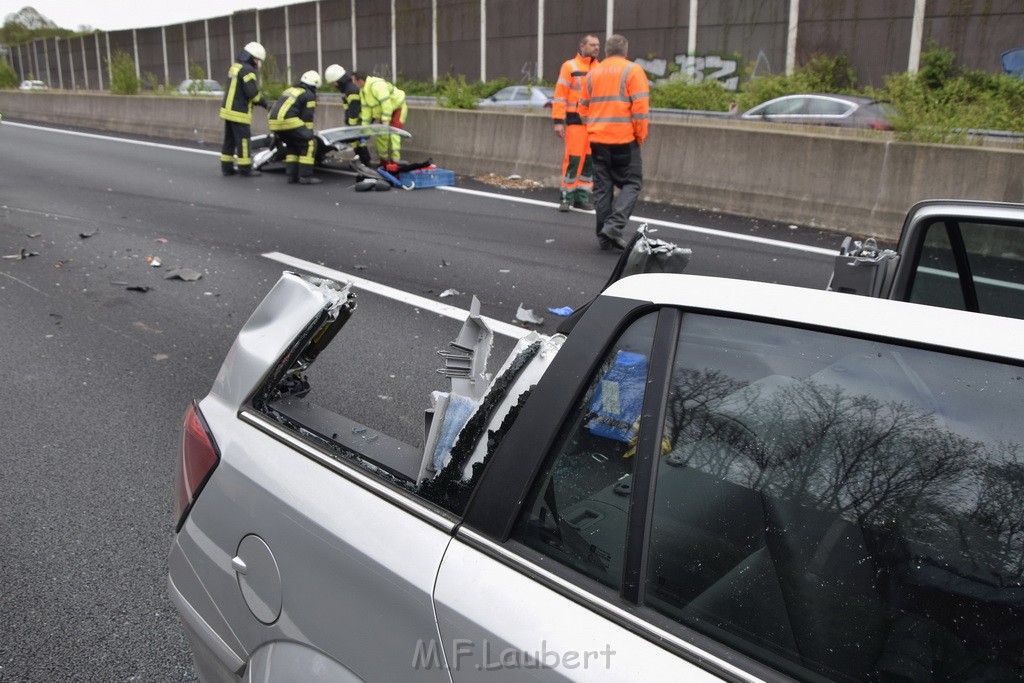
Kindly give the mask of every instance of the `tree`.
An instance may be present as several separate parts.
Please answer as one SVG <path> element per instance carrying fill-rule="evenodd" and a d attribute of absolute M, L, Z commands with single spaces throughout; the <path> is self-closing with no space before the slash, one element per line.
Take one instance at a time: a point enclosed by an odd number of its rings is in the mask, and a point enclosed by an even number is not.
<path fill-rule="evenodd" d="M 3 25 L 0 29 L 0 43 L 11 45 L 29 42 L 38 38 L 47 38 L 57 36 L 64 37 L 72 35 L 72 31 L 58 27 L 54 22 L 31 7 L 25 7 L 19 11 L 6 15 Z"/>

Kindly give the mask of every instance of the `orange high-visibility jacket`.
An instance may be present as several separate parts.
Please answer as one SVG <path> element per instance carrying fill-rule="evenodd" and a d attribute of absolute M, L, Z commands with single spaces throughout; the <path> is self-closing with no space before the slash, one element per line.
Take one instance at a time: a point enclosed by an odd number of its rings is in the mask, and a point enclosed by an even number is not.
<path fill-rule="evenodd" d="M 552 118 L 554 123 L 568 123 L 566 115 L 573 115 L 578 113 L 578 105 L 582 95 L 583 82 L 587 74 L 599 62 L 594 58 L 584 57 L 577 53 L 576 57 L 567 61 L 562 64 L 558 80 L 555 87 L 552 108 Z"/>
<path fill-rule="evenodd" d="M 586 122 L 590 142 L 605 144 L 623 144 L 635 141 L 641 145 L 647 137 L 649 117 L 649 84 L 645 73 L 640 66 L 620 56 L 610 56 L 593 68 L 585 79 L 583 98 L 580 103 L 580 112 Z"/>

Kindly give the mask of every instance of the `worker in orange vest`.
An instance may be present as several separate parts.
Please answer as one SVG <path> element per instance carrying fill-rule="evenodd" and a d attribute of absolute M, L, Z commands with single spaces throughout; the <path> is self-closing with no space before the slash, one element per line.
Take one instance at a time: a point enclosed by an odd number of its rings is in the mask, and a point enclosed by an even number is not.
<path fill-rule="evenodd" d="M 622 235 L 642 188 L 642 161 L 640 149 L 648 134 L 649 112 L 649 83 L 643 68 L 627 59 L 628 43 L 625 37 L 617 34 L 607 38 L 604 60 L 590 71 L 584 82 L 584 89 L 579 111 L 587 126 L 594 168 L 594 201 L 596 213 L 596 231 L 600 247 L 605 250 L 626 248 Z M 613 195 L 615 187 L 620 190 L 618 196 Z"/>
<path fill-rule="evenodd" d="M 591 33 L 580 37 L 578 55 L 562 64 L 555 88 L 552 109 L 554 132 L 566 142 L 562 167 L 561 190 L 559 211 L 567 211 L 573 206 L 586 210 L 592 209 L 590 195 L 593 187 L 591 154 L 586 127 L 578 112 L 584 78 L 598 61 L 601 40 Z"/>

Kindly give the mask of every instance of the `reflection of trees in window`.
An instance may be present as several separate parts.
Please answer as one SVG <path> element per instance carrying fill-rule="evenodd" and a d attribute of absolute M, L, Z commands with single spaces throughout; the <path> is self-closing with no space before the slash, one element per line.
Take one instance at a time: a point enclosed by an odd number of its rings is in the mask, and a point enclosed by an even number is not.
<path fill-rule="evenodd" d="M 985 554 L 998 566 L 1019 577 L 1024 569 L 1024 460 L 1018 445 L 997 447 L 965 438 L 951 430 L 945 421 L 906 402 L 884 402 L 867 395 L 852 395 L 838 385 L 775 376 L 744 385 L 714 370 L 679 372 L 669 400 L 665 434 L 672 446 L 673 464 L 690 466 L 770 495 L 835 513 L 866 526 L 897 531 L 900 535 L 959 547 L 979 559 L 973 551 L 979 540 L 965 538 L 964 519 L 1001 547 Z"/>

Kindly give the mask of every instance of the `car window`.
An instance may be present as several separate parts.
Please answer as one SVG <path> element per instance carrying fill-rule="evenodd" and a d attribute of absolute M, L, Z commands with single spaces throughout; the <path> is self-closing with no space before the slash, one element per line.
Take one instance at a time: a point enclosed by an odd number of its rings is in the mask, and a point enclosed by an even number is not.
<path fill-rule="evenodd" d="M 683 318 L 665 417 L 651 521 L 645 604 L 665 616 L 802 680 L 818 676 L 860 680 L 986 680 L 1022 677 L 1020 617 L 1024 612 L 1024 431 L 1019 415 L 1024 407 L 1024 369 L 1018 366 L 772 324 L 688 314 Z"/>
<path fill-rule="evenodd" d="M 1020 250 L 1022 227 L 994 223 L 956 222 L 953 226 L 955 239 L 962 239 L 965 257 L 972 285 L 970 289 L 977 301 L 977 312 L 1024 319 L 1024 254 Z M 918 303 L 959 309 L 975 310 L 974 303 L 966 300 L 960 280 L 960 275 L 946 222 L 935 222 L 927 227 L 920 258 L 909 292 L 909 300 Z"/>
<path fill-rule="evenodd" d="M 803 113 L 807 101 L 803 98 L 790 98 L 765 105 L 762 111 L 754 111 L 755 115 L 764 115 L 768 116 L 785 115 L 794 115 Z"/>
<path fill-rule="evenodd" d="M 851 112 L 854 107 L 853 104 L 832 99 L 820 98 L 809 98 L 807 102 L 807 113 L 811 115 L 824 116 L 843 116 Z"/>
<path fill-rule="evenodd" d="M 524 101 L 529 100 L 530 96 L 529 88 L 524 87 L 514 87 L 514 93 L 511 99 L 519 101 Z"/>
<path fill-rule="evenodd" d="M 504 88 L 493 95 L 493 99 L 496 101 L 505 101 L 513 98 L 513 97 L 517 88 L 512 87 Z"/>
<path fill-rule="evenodd" d="M 621 582 L 630 494 L 629 478 L 633 468 L 635 449 L 656 319 L 656 314 L 650 314 L 637 321 L 619 338 L 589 382 L 588 389 L 563 429 L 540 477 L 531 490 L 523 517 L 513 535 L 528 546 L 613 588 L 618 588 Z"/>

